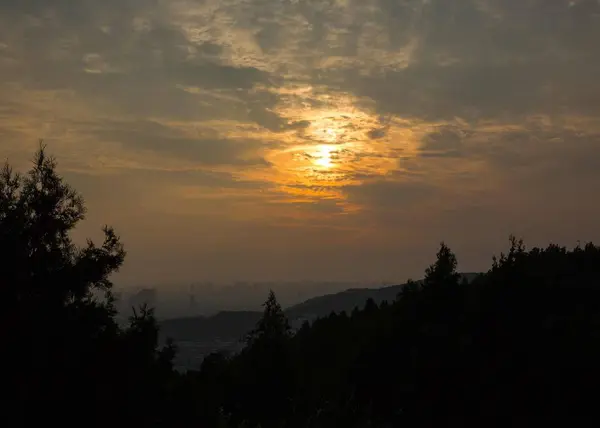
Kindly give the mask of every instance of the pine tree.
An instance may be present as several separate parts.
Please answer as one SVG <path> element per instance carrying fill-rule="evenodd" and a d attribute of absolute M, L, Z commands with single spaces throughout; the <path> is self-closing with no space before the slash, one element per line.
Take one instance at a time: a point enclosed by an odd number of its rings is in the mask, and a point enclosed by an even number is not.
<path fill-rule="evenodd" d="M 85 216 L 86 211 L 83 198 L 58 175 L 55 160 L 47 155 L 44 144 L 40 144 L 29 173 L 23 176 L 14 172 L 7 163 L 0 172 L 0 339 L 7 350 L 1 374 L 5 391 L 10 391 L 17 408 L 24 403 L 35 406 L 53 399 L 74 407 L 82 403 L 105 407 L 111 405 L 112 414 L 124 418 L 142 387 L 136 384 L 135 379 L 149 379 L 156 365 L 163 365 L 165 375 L 171 374 L 172 349 L 167 348 L 159 355 L 157 351 L 157 324 L 150 310 L 135 314 L 130 328 L 124 332 L 117 324 L 110 275 L 119 269 L 125 259 L 125 250 L 114 230 L 104 226 L 104 239 L 100 246 L 88 240 L 87 245 L 79 247 L 72 242 L 70 233 Z M 51 406 L 57 413 L 45 415 L 47 423 L 65 419 L 61 406 Z M 99 412 L 94 419 L 94 424 L 103 425 L 104 417 L 109 418 L 109 413 Z M 129 364 L 133 348 L 136 352 L 136 360 Z M 136 369 L 140 376 L 131 375 Z"/>
<path fill-rule="evenodd" d="M 263 315 L 258 322 L 256 328 L 247 336 L 247 343 L 251 346 L 258 340 L 268 341 L 268 342 L 285 340 L 290 337 L 291 328 L 280 304 L 279 304 L 273 291 L 270 290 L 268 298 L 263 305 Z"/>
<path fill-rule="evenodd" d="M 288 416 L 291 410 L 294 391 L 294 374 L 290 347 L 291 331 L 288 321 L 272 289 L 264 305 L 263 317 L 258 321 L 257 326 L 247 337 L 247 348 L 245 354 L 246 373 L 251 375 L 245 382 L 249 388 L 252 384 L 251 390 L 246 390 L 244 407 L 252 423 L 261 423 L 265 427 L 276 426 Z M 256 391 L 261 391 L 258 396 Z"/>
<path fill-rule="evenodd" d="M 460 279 L 460 275 L 457 271 L 457 260 L 455 255 L 447 245 L 443 241 L 436 255 L 436 262 L 427 268 L 425 272 L 425 277 L 423 283 L 423 288 L 429 290 L 442 288 L 443 287 L 450 287 L 455 288 L 459 283 Z"/>

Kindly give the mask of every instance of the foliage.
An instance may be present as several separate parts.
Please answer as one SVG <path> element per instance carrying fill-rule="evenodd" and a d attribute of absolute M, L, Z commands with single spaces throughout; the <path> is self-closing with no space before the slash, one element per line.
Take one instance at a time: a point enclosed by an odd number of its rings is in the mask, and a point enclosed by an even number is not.
<path fill-rule="evenodd" d="M 167 350 L 159 354 L 157 350 L 157 324 L 151 312 L 144 308 L 140 314 L 134 314 L 127 329 L 121 330 L 114 319 L 115 312 L 110 275 L 121 267 L 126 253 L 115 231 L 108 226 L 104 227 L 104 239 L 100 247 L 89 240 L 84 248 L 74 245 L 69 234 L 85 216 L 84 199 L 57 174 L 55 160 L 47 155 L 41 144 L 28 175 L 16 174 L 7 163 L 0 174 L 0 267 L 1 325 L 0 338 L 5 347 L 7 360 L 3 366 L 3 386 L 19 404 L 32 406 L 54 401 L 63 404 L 48 415 L 50 421 L 53 416 L 59 417 L 65 404 L 92 402 L 94 406 L 113 405 L 114 415 L 124 418 L 131 413 L 126 405 L 114 404 L 116 400 L 143 391 L 135 384 L 142 378 L 150 378 L 160 360 L 163 367 L 172 356 Z M 104 420 L 105 414 L 95 416 L 98 423 Z"/>

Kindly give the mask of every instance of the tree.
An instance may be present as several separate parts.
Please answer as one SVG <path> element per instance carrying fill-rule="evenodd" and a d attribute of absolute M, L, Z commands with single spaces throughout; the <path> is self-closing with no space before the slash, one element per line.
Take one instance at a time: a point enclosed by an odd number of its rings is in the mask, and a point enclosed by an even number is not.
<path fill-rule="evenodd" d="M 406 283 L 402 286 L 401 290 L 396 297 L 397 302 L 400 298 L 405 299 L 413 297 L 419 293 L 420 287 L 418 283 L 411 279 L 408 279 Z"/>
<path fill-rule="evenodd" d="M 288 321 L 274 293 L 271 289 L 267 299 L 263 305 L 264 309 L 263 314 L 256 327 L 247 337 L 247 343 L 251 346 L 258 340 L 262 340 L 272 342 L 277 342 L 289 338 L 291 329 Z"/>
<path fill-rule="evenodd" d="M 146 356 L 156 357 L 156 323 L 150 312 L 135 315 L 129 330 L 122 332 L 114 318 L 115 312 L 110 276 L 120 268 L 126 255 L 124 248 L 113 229 L 105 225 L 103 243 L 98 246 L 89 240 L 85 246 L 79 247 L 72 242 L 69 234 L 85 216 L 86 211 L 83 198 L 56 173 L 56 160 L 46 154 L 46 148 L 41 142 L 30 171 L 25 175 L 17 174 L 7 162 L 0 172 L 0 338 L 6 349 L 3 378 L 3 385 L 18 402 L 33 404 L 55 399 L 70 405 L 89 400 L 100 406 L 116 402 L 118 396 L 126 400 L 131 398 L 124 392 L 123 383 L 128 384 L 127 353 L 133 343 L 141 343 Z M 172 357 L 167 348 L 161 355 L 164 360 Z M 100 424 L 101 416 L 97 414 L 96 421 Z M 57 418 L 61 411 L 57 406 Z"/>
<path fill-rule="evenodd" d="M 282 421 L 291 410 L 292 401 L 295 381 L 290 347 L 291 331 L 288 321 L 272 290 L 271 290 L 266 301 L 263 305 L 264 309 L 263 314 L 256 327 L 247 337 L 247 347 L 244 352 L 242 362 L 243 388 L 249 388 L 244 391 L 241 407 L 249 422 L 256 423 L 262 423 L 263 427 L 275 426 Z M 255 392 L 260 390 L 260 396 Z"/>
<path fill-rule="evenodd" d="M 459 284 L 460 274 L 456 272 L 457 266 L 457 260 L 455 255 L 443 241 L 436 255 L 436 262 L 426 269 L 423 284 L 423 289 L 438 289 L 442 287 L 455 287 Z"/>
<path fill-rule="evenodd" d="M 75 247 L 68 233 L 86 216 L 83 198 L 56 173 L 56 161 L 46 155 L 45 146 L 41 144 L 35 155 L 32 168 L 26 176 L 15 173 L 7 162 L 0 174 L 0 290 L 2 301 L 1 319 L 3 328 L 2 339 L 4 343 L 13 345 L 17 351 L 12 373 L 24 380 L 42 379 L 36 371 L 45 369 L 49 365 L 66 367 L 65 358 L 79 358 L 69 344 L 81 339 L 81 351 L 87 345 L 92 346 L 88 339 L 116 332 L 116 325 L 113 320 L 114 310 L 109 275 L 118 270 L 124 261 L 125 251 L 113 229 L 104 227 L 105 240 L 99 247 L 89 240 L 84 248 Z M 30 343 L 39 343 L 40 349 L 32 352 Z M 56 348 L 60 343 L 70 350 L 65 354 L 65 348 Z M 22 371 L 32 374 L 27 377 Z"/>
<path fill-rule="evenodd" d="M 375 302 L 373 298 L 368 298 L 365 304 L 363 311 L 365 315 L 369 315 L 377 311 L 378 310 L 378 306 L 376 302 Z"/>
<path fill-rule="evenodd" d="M 45 154 L 45 145 L 41 145 L 33 160 L 33 167 L 25 177 L 15 173 L 7 163 L 0 174 L 0 243 L 1 265 L 0 288 L 3 304 L 3 316 L 21 322 L 65 313 L 69 309 L 96 311 L 110 318 L 114 313 L 109 275 L 118 270 L 124 261 L 125 251 L 113 229 L 108 226 L 104 228 L 105 240 L 99 248 L 90 240 L 85 248 L 77 248 L 72 242 L 68 233 L 86 216 L 83 198 L 56 174 L 56 161 Z"/>

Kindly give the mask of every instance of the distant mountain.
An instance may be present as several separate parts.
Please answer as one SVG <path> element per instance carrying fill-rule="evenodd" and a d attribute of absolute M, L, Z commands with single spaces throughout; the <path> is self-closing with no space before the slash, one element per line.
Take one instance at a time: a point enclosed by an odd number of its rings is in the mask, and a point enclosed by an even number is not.
<path fill-rule="evenodd" d="M 174 361 L 176 369 L 180 370 L 195 369 L 199 368 L 204 356 L 217 351 L 235 352 L 241 350 L 243 346 L 242 341 L 247 333 L 252 330 L 262 315 L 262 312 L 242 311 L 227 311 L 208 317 L 198 316 L 164 320 L 160 324 L 160 341 L 164 343 L 167 338 L 172 338 L 177 346 L 178 352 Z"/>
<path fill-rule="evenodd" d="M 401 291 L 402 285 L 397 285 L 376 289 L 359 288 L 361 289 L 351 289 L 338 293 L 315 297 L 286 309 L 286 314 L 290 320 L 303 319 L 313 319 L 326 316 L 333 312 L 351 311 L 356 307 L 362 308 L 367 300 L 371 298 L 378 304 L 385 300 L 391 302 L 395 300 L 397 295 Z"/>
<path fill-rule="evenodd" d="M 262 314 L 261 312 L 245 311 L 224 311 L 209 317 L 200 316 L 171 319 L 160 322 L 160 332 L 162 337 L 170 337 L 177 341 L 201 342 L 214 341 L 229 341 L 241 339 L 256 325 Z"/>
<path fill-rule="evenodd" d="M 401 291 L 405 284 L 397 285 L 380 288 L 369 288 L 351 289 L 341 292 L 312 298 L 286 309 L 286 314 L 291 321 L 299 319 L 313 319 L 327 316 L 332 312 L 351 311 L 356 307 L 362 309 L 366 301 L 371 298 L 379 305 L 384 301 L 393 302 Z M 470 282 L 480 274 L 477 273 L 461 273 L 461 277 Z M 417 283 L 422 283 L 420 279 Z"/>
<path fill-rule="evenodd" d="M 254 328 L 263 313 L 255 311 L 224 311 L 209 317 L 200 316 L 170 319 L 160 322 L 162 338 L 171 337 L 178 343 L 185 342 L 201 343 L 209 347 L 216 343 L 228 344 L 228 346 L 244 338 L 245 334 Z M 298 327 L 305 320 L 311 321 L 317 318 L 327 316 L 332 312 L 351 311 L 356 307 L 362 308 L 367 300 L 371 297 L 378 305 L 385 300 L 393 302 L 405 284 L 379 288 L 367 288 L 349 289 L 342 292 L 311 298 L 299 304 L 289 307 L 285 311 L 293 327 Z M 471 282 L 478 274 L 476 273 L 462 273 L 462 277 Z"/>

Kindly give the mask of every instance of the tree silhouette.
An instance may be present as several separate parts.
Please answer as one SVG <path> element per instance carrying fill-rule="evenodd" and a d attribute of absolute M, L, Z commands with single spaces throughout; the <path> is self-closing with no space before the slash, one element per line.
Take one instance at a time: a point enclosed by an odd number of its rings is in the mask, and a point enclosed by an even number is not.
<path fill-rule="evenodd" d="M 290 344 L 290 327 L 286 317 L 272 290 L 264 304 L 263 314 L 256 327 L 247 337 L 247 346 L 243 353 L 241 362 L 243 391 L 239 391 L 242 398 L 238 403 L 247 421 L 254 424 L 261 422 L 263 427 L 278 426 L 285 418 L 291 410 L 294 389 L 294 375 Z M 257 396 L 256 389 L 262 391 Z"/>
<path fill-rule="evenodd" d="M 258 322 L 256 328 L 249 333 L 246 340 L 249 346 L 252 346 L 255 342 L 260 340 L 272 342 L 280 342 L 289 338 L 291 328 L 280 304 L 279 304 L 273 291 L 271 289 L 267 299 L 263 304 L 264 309 L 262 317 Z"/>
<path fill-rule="evenodd" d="M 575 417 L 596 409 L 586 404 L 586 391 L 592 390 L 600 378 L 596 366 L 600 350 L 600 248 L 590 244 L 570 250 L 554 245 L 526 250 L 522 242 L 512 237 L 510 249 L 493 262 L 490 270 L 471 281 L 460 281 L 456 257 L 447 245 L 441 244 L 434 263 L 426 270 L 423 281 L 409 281 L 394 303 L 377 305 L 371 300 L 353 310 L 351 316 L 334 312 L 311 323 L 305 323 L 296 335 L 290 335 L 284 315 L 273 294 L 269 295 L 262 318 L 249 336 L 247 349 L 227 360 L 208 360 L 203 367 L 201 383 L 211 394 L 214 418 L 235 427 L 319 427 L 342 426 L 349 428 L 405 426 L 409 427 L 530 425 L 561 421 L 572 424 Z M 214 393 L 222 383 L 228 384 L 221 399 Z"/>
<path fill-rule="evenodd" d="M 457 260 L 455 255 L 443 241 L 436 255 L 436 262 L 427 268 L 425 272 L 425 277 L 423 281 L 423 286 L 425 289 L 429 289 L 445 287 L 454 287 L 459 284 L 460 275 L 457 271 Z"/>
<path fill-rule="evenodd" d="M 69 234 L 85 216 L 84 199 L 57 174 L 55 160 L 46 154 L 46 148 L 41 142 L 30 171 L 24 176 L 14 172 L 7 162 L 0 173 L 0 340 L 9 352 L 3 366 L 3 385 L 17 403 L 35 405 L 55 400 L 74 405 L 91 399 L 96 405 L 105 405 L 121 396 L 126 404 L 114 408 L 115 412 L 125 409 L 130 401 L 123 385 L 133 384 L 127 380 L 131 365 L 126 369 L 129 351 L 134 347 L 147 358 L 155 356 L 156 324 L 148 312 L 136 317 L 127 333 L 122 332 L 114 319 L 115 312 L 110 275 L 120 269 L 125 257 L 125 250 L 114 230 L 107 226 L 103 228 L 105 240 L 98 246 L 90 241 L 83 247 L 76 247 Z M 61 417 L 60 406 L 47 414 L 48 421 Z M 100 415 L 94 420 L 99 424 L 105 418 Z M 171 357 L 165 352 L 163 359 Z"/>

